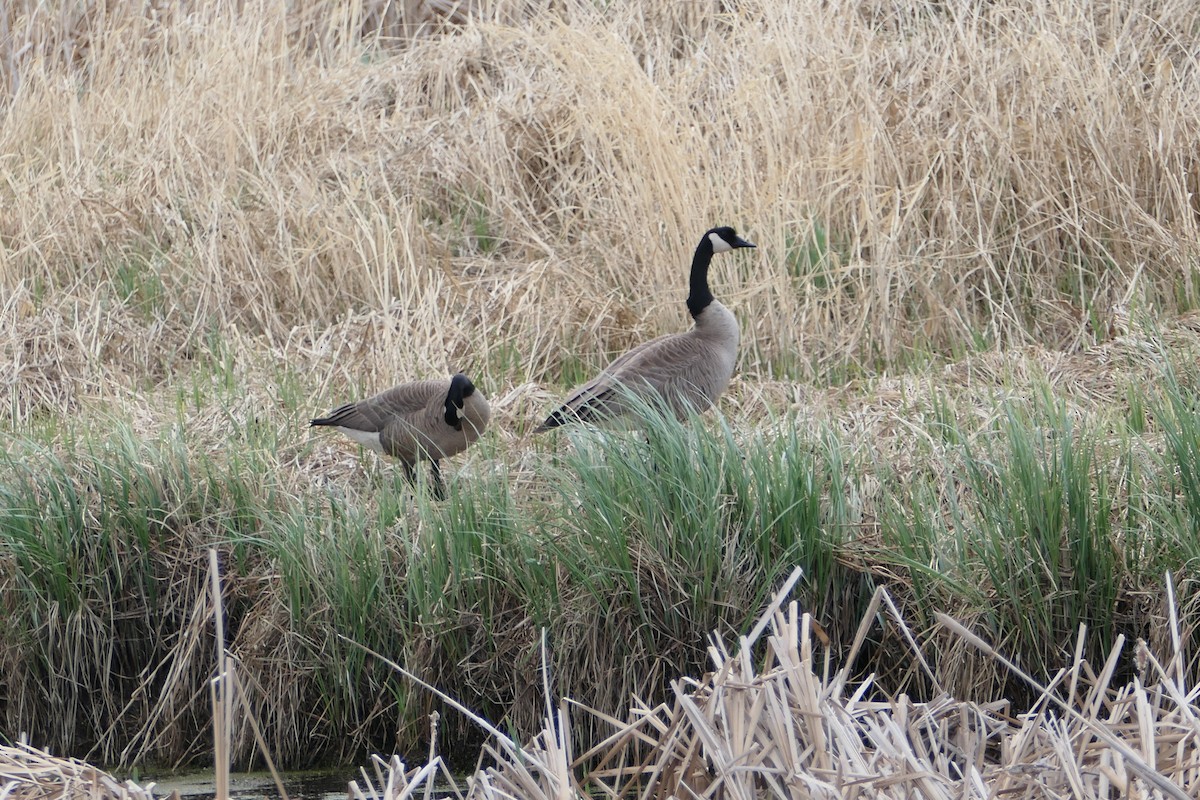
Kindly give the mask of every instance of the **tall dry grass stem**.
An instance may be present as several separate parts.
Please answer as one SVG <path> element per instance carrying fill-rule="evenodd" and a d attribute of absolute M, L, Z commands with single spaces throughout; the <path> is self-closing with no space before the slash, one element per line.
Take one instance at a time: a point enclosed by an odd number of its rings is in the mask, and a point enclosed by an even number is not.
<path fill-rule="evenodd" d="M 226 649 L 224 604 L 218 552 L 210 547 L 208 554 L 209 589 L 214 629 L 216 674 L 209 681 L 212 719 L 214 780 L 214 797 L 218 800 L 229 800 L 231 793 L 232 740 L 235 714 L 240 706 L 253 729 L 256 742 L 282 800 L 288 800 L 288 795 L 253 713 L 240 700 L 241 690 L 234 661 L 228 657 Z"/>

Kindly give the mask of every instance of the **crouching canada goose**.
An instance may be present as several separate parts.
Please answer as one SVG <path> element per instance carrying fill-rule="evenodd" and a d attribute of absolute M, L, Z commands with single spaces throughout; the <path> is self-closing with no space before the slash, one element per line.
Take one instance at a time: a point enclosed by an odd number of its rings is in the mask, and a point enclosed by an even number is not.
<path fill-rule="evenodd" d="M 690 409 L 700 412 L 708 409 L 725 390 L 734 370 L 739 340 L 739 328 L 734 313 L 713 298 L 708 281 L 709 264 L 714 254 L 757 246 L 739 237 L 732 227 L 716 227 L 705 233 L 695 251 L 692 263 L 687 307 L 694 321 L 692 329 L 684 333 L 668 334 L 643 343 L 616 359 L 594 379 L 573 391 L 569 398 L 534 431 L 542 432 L 573 422 L 593 423 L 607 421 L 630 412 L 628 394 L 633 393 L 652 401 L 661 401 L 682 419 Z"/>
<path fill-rule="evenodd" d="M 360 444 L 399 459 L 403 465 L 407 479 L 415 486 L 415 467 L 420 460 L 428 460 L 431 465 L 433 494 L 439 499 L 445 498 L 439 460 L 462 452 L 482 435 L 490 418 L 490 408 L 487 400 L 466 375 L 458 373 L 449 380 L 428 380 L 401 384 L 367 399 L 341 406 L 325 417 L 311 420 L 310 426 L 331 426 Z"/>

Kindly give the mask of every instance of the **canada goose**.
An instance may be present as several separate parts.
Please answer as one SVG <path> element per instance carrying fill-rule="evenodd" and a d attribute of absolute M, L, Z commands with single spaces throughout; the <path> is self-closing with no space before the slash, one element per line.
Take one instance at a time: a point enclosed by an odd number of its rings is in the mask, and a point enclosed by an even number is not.
<path fill-rule="evenodd" d="M 739 336 L 738 323 L 733 313 L 713 297 L 708 282 L 709 265 L 714 254 L 757 246 L 739 237 L 733 227 L 716 227 L 705 233 L 695 251 L 691 268 L 687 307 L 694 320 L 692 330 L 661 336 L 638 346 L 616 359 L 595 378 L 575 390 L 534 432 L 542 432 L 573 422 L 593 423 L 612 419 L 629 412 L 627 398 L 618 387 L 662 401 L 682 419 L 689 408 L 699 412 L 708 409 L 727 387 L 735 366 Z"/>
<path fill-rule="evenodd" d="M 490 420 L 490 408 L 487 400 L 466 375 L 458 373 L 449 380 L 427 380 L 401 384 L 367 399 L 341 406 L 325 417 L 311 420 L 310 426 L 331 426 L 362 445 L 400 460 L 410 483 L 415 486 L 415 468 L 418 461 L 427 460 L 431 465 L 433 494 L 438 499 L 443 499 L 445 494 L 440 469 L 439 459 L 459 454 L 479 438 Z"/>

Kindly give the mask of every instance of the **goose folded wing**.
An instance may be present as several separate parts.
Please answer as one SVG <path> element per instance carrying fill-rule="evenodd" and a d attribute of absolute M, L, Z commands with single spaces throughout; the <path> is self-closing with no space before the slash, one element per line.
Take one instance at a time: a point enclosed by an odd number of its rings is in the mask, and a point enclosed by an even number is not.
<path fill-rule="evenodd" d="M 326 425 L 370 433 L 379 432 L 385 423 L 384 418 L 368 405 L 362 402 L 346 404 L 337 408 L 325 417 L 313 420 L 313 425 Z"/>
<path fill-rule="evenodd" d="M 689 337 L 670 335 L 646 343 L 618 359 L 595 379 L 577 390 L 560 410 L 570 412 L 576 418 L 584 422 L 600 420 L 627 412 L 626 391 L 642 395 L 648 399 L 686 397 L 695 402 L 690 396 L 696 391 L 689 374 L 694 371 L 695 345 Z"/>
<path fill-rule="evenodd" d="M 402 415 L 422 410 L 428 407 L 432 400 L 444 398 L 450 386 L 444 381 L 418 381 L 391 388 L 370 399 L 372 404 L 386 410 L 392 415 Z"/>

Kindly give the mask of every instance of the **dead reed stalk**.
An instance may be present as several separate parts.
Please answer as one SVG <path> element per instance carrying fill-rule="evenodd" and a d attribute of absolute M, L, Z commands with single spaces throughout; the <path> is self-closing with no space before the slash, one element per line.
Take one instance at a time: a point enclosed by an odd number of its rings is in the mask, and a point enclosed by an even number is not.
<path fill-rule="evenodd" d="M 1140 643 L 1136 655 L 1143 668 L 1140 677 L 1125 686 L 1112 686 L 1114 666 L 1124 653 L 1119 642 L 1098 671 L 1083 657 L 1041 689 L 1043 700 L 1027 713 L 1013 719 L 1004 701 L 985 704 L 957 701 L 948 694 L 919 704 L 906 697 L 875 699 L 871 678 L 852 686 L 845 670 L 831 675 L 827 656 L 822 664 L 811 618 L 792 604 L 770 609 L 765 643 L 745 636 L 733 652 L 715 636 L 709 649 L 714 669 L 700 679 L 682 678 L 672 683 L 674 700 L 652 708 L 635 702 L 625 723 L 607 717 L 613 733 L 570 761 L 569 782 L 538 780 L 537 776 L 562 775 L 558 734 L 570 704 L 559 706 L 559 718 L 514 757 L 510 745 L 487 751 L 497 761 L 452 790 L 459 798 L 550 798 L 603 796 L 613 798 L 721 797 L 732 798 L 922 798 L 1071 796 L 1100 799 L 1113 795 L 1187 798 L 1200 773 L 1200 707 L 1174 674 L 1183 654 L 1173 652 L 1165 669 Z M 430 774 L 429 769 L 411 770 L 393 758 L 384 777 L 355 790 L 355 797 L 391 800 L 410 795 Z M 947 619 L 947 630 L 979 640 Z"/>

